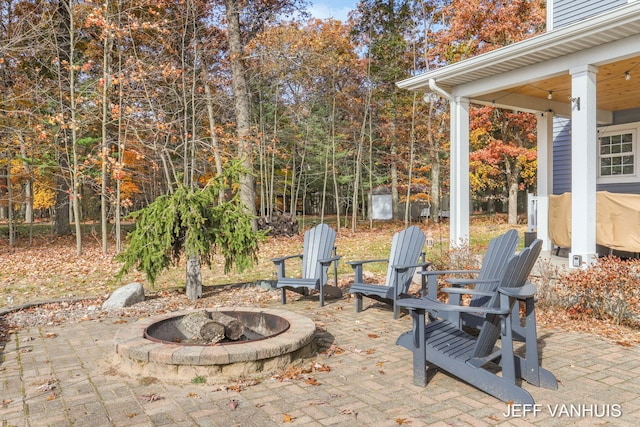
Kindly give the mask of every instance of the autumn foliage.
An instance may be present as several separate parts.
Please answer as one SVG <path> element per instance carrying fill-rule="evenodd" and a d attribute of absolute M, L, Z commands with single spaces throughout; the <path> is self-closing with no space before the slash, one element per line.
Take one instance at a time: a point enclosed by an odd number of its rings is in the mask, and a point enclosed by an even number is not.
<path fill-rule="evenodd" d="M 558 278 L 557 297 L 560 304 L 568 308 L 571 313 L 577 316 L 588 316 L 600 319 L 609 319 L 617 324 L 640 325 L 640 260 L 636 259 L 623 260 L 612 256 L 599 258 L 597 264 L 583 269 L 572 270 Z"/>

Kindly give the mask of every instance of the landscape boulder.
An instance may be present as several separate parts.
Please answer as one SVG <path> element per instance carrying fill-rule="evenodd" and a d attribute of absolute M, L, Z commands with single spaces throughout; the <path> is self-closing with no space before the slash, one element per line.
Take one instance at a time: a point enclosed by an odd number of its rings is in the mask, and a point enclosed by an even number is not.
<path fill-rule="evenodd" d="M 102 307 L 103 309 L 128 307 L 138 302 L 145 301 L 143 285 L 140 283 L 134 282 L 119 288 L 113 292 L 109 298 L 103 303 Z"/>

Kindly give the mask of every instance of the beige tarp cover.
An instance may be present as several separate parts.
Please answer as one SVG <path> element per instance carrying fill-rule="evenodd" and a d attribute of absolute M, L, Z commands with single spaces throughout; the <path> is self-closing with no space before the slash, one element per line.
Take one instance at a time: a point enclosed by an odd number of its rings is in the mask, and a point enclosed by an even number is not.
<path fill-rule="evenodd" d="M 596 244 L 619 251 L 634 252 L 640 252 L 640 195 L 603 192 L 596 192 Z M 567 248 L 571 246 L 571 193 L 565 193 L 561 195 L 549 195 L 549 236 L 554 245 Z"/>

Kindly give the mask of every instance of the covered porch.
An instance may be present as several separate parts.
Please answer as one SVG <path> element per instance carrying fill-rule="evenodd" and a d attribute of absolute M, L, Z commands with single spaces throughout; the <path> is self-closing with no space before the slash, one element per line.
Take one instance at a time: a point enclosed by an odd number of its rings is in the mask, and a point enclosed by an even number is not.
<path fill-rule="evenodd" d="M 537 234 L 544 242 L 543 250 L 552 250 L 552 244 L 548 235 L 548 196 L 554 193 L 553 149 L 554 131 L 554 117 L 570 118 L 571 180 L 572 203 L 570 266 L 575 267 L 573 260 L 580 260 L 580 265 L 593 263 L 596 259 L 596 189 L 599 172 L 598 157 L 598 126 L 615 124 L 618 116 L 631 116 L 640 122 L 640 1 L 625 6 L 478 56 L 398 82 L 398 87 L 419 92 L 435 92 L 449 100 L 450 106 L 451 169 L 450 208 L 450 241 L 453 246 L 469 238 L 469 104 L 479 104 L 537 114 L 538 161 L 537 182 L 538 211 Z M 639 165 L 636 155 L 634 174 L 640 178 Z M 635 150 L 638 143 L 636 134 L 633 142 Z"/>

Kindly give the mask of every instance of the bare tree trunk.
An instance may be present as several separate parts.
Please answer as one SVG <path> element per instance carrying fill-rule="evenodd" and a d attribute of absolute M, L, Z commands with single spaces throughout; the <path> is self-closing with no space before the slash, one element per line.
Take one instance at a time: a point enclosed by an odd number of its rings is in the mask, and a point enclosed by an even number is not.
<path fill-rule="evenodd" d="M 102 153 L 101 157 L 102 161 L 101 176 L 101 226 L 102 250 L 104 254 L 108 254 L 108 230 L 107 228 L 108 220 L 109 198 L 107 190 L 108 186 L 108 159 L 110 148 L 107 132 L 107 127 L 109 119 L 109 104 L 108 91 L 110 86 L 111 68 L 111 47 L 113 43 L 113 38 L 107 29 L 104 34 L 103 47 L 103 72 L 102 103 Z M 109 22 L 109 0 L 104 0 L 103 6 L 105 13 L 105 17 Z"/>
<path fill-rule="evenodd" d="M 204 82 L 205 93 L 206 97 L 207 112 L 209 121 L 209 130 L 211 137 L 211 147 L 214 159 L 214 165 L 217 176 L 222 176 L 222 163 L 217 135 L 215 127 L 215 118 L 213 108 L 213 100 L 210 88 L 208 82 Z M 224 192 L 220 191 L 219 194 L 219 203 L 223 202 Z"/>
<path fill-rule="evenodd" d="M 354 186 L 352 200 L 353 209 L 352 210 L 352 233 L 357 231 L 358 200 L 362 170 L 364 142 L 367 122 L 371 97 L 371 90 L 368 89 L 363 120 L 357 146 L 357 150 L 355 170 Z"/>
<path fill-rule="evenodd" d="M 71 179 L 72 187 L 74 220 L 76 235 L 76 248 L 78 256 L 82 255 L 82 242 L 79 186 L 80 188 L 79 176 L 80 178 L 79 167 L 78 151 L 77 143 L 78 139 L 77 134 L 78 124 L 76 114 L 77 110 L 76 105 L 75 67 L 73 65 L 73 59 L 75 56 L 75 31 L 74 14 L 73 6 L 69 0 L 68 6 L 70 19 L 69 20 L 70 52 L 69 79 L 70 113 L 71 117 L 72 158 L 72 170 Z"/>
<path fill-rule="evenodd" d="M 56 187 L 55 196 L 56 196 L 53 232 L 58 236 L 71 234 L 70 220 L 69 215 L 69 187 L 61 172 L 56 177 Z M 64 170 L 68 167 L 65 156 L 63 154 L 59 156 L 59 161 L 60 169 Z"/>
<path fill-rule="evenodd" d="M 337 179 L 336 152 L 335 124 L 336 97 L 334 94 L 332 105 L 331 123 L 332 157 L 332 175 L 334 187 L 334 197 L 336 210 L 337 224 L 337 230 L 339 231 L 341 226 L 340 209 L 340 201 L 338 184 Z"/>
<path fill-rule="evenodd" d="M 369 189 L 371 196 L 372 196 L 373 192 L 373 133 L 372 114 L 369 114 L 369 147 Z M 373 217 L 372 212 L 369 212 L 369 223 L 370 229 L 373 229 Z M 371 198 L 371 203 L 373 199 Z"/>
<path fill-rule="evenodd" d="M 20 150 L 23 161 L 23 168 L 28 178 L 25 184 L 25 221 L 29 224 L 33 224 L 33 181 L 31 168 L 26 160 L 28 156 L 26 148 L 26 144 L 23 133 L 19 132 L 18 136 L 20 141 Z"/>
<path fill-rule="evenodd" d="M 229 43 L 232 78 L 238 141 L 238 154 L 246 171 L 240 178 L 240 199 L 247 213 L 255 217 L 255 182 L 253 172 L 253 164 L 250 137 L 250 109 L 249 96 L 242 57 L 243 53 L 239 15 L 239 0 L 225 0 L 225 5 Z M 253 219 L 253 227 L 256 228 L 256 221 Z"/>
<path fill-rule="evenodd" d="M 202 296 L 202 283 L 201 268 L 200 261 L 198 255 L 190 255 L 187 260 L 186 271 L 186 294 L 189 300 L 194 301 Z"/>
<path fill-rule="evenodd" d="M 9 145 L 8 144 L 7 153 L 7 158 L 6 179 L 7 185 L 8 207 L 7 212 L 8 222 L 9 240 L 9 244 L 10 248 L 15 248 L 15 228 L 13 210 L 13 192 L 11 182 L 11 169 L 12 153 Z"/>
<path fill-rule="evenodd" d="M 508 224 L 513 225 L 517 224 L 518 220 L 517 210 L 518 206 L 517 204 L 518 188 L 518 177 L 520 173 L 519 168 L 516 164 L 512 165 L 507 161 L 507 168 L 508 198 Z"/>
<path fill-rule="evenodd" d="M 415 92 L 413 96 L 412 109 L 411 123 L 410 140 L 410 156 L 409 161 L 408 180 L 406 200 L 405 207 L 405 219 L 404 221 L 405 227 L 408 227 L 410 220 L 411 193 L 411 189 L 413 166 L 415 158 L 415 125 L 417 102 L 417 95 Z"/>
<path fill-rule="evenodd" d="M 397 154 L 397 148 L 394 141 L 391 147 L 391 156 L 392 158 L 390 166 L 391 183 L 393 218 L 398 220 L 399 216 L 399 210 L 398 212 L 399 204 L 398 181 Z"/>
<path fill-rule="evenodd" d="M 325 152 L 325 167 L 323 183 L 322 201 L 321 206 L 321 222 L 324 222 L 324 218 L 326 199 L 326 194 L 328 178 L 329 162 L 329 146 L 327 146 Z"/>

